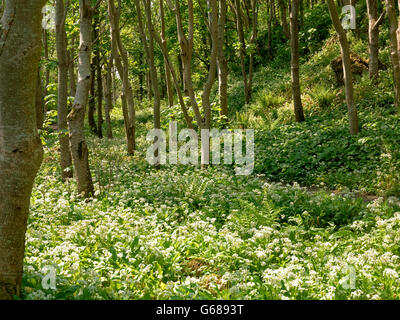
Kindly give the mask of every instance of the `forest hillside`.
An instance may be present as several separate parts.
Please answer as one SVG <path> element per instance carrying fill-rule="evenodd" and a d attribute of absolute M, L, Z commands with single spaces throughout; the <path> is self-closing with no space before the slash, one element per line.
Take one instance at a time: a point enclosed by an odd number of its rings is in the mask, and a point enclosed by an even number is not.
<path fill-rule="evenodd" d="M 3 0 L 1 8 L 0 53 L 0 299 L 191 300 L 333 300 L 337 299 L 390 300 L 400 298 L 400 69 L 398 29 L 399 11 L 395 1 L 239 0 L 180 1 L 146 0 L 115 1 L 63 0 L 48 1 L 36 0 L 24 1 L 33 16 L 24 30 L 32 30 L 32 39 L 18 39 L 24 17 L 17 0 Z M 18 67 L 9 58 L 24 48 L 32 54 L 16 55 Z M 212 131 L 225 134 L 225 140 L 214 140 Z M 36 52 L 25 44 L 40 43 Z M 233 155 L 225 152 L 234 139 Z M 236 136 L 243 135 L 237 150 Z"/>

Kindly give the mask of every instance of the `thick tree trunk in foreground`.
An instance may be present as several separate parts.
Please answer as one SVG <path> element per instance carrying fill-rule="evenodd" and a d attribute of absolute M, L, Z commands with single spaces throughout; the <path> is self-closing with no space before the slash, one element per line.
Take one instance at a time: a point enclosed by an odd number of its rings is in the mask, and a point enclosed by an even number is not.
<path fill-rule="evenodd" d="M 397 32 L 398 28 L 398 24 L 394 0 L 386 0 L 386 10 L 389 21 L 389 27 L 390 25 L 389 34 L 391 49 L 391 59 L 392 63 L 394 84 L 395 98 L 395 103 L 396 107 L 400 108 L 400 63 L 399 58 L 400 58 Z"/>
<path fill-rule="evenodd" d="M 353 80 L 351 67 L 350 52 L 349 44 L 347 38 L 345 31 L 342 26 L 341 22 L 339 18 L 338 12 L 333 0 L 327 0 L 329 10 L 334 27 L 339 37 L 340 44 L 341 48 L 341 54 L 343 63 L 343 67 L 345 87 L 346 101 L 348 109 L 349 120 L 350 128 L 350 132 L 353 136 L 359 133 L 359 123 L 358 118 L 357 109 L 354 103 L 354 97 Z"/>
<path fill-rule="evenodd" d="M 291 57 L 291 70 L 292 88 L 292 92 L 294 109 L 295 117 L 297 122 L 301 122 L 305 121 L 304 113 L 301 98 L 300 80 L 299 67 L 299 48 L 298 25 L 298 20 L 299 0 L 292 0 L 291 12 L 290 17 L 290 35 Z"/>
<path fill-rule="evenodd" d="M 68 65 L 67 42 L 67 37 L 65 27 L 65 20 L 67 12 L 65 11 L 64 0 L 56 0 L 56 44 L 58 64 L 58 125 L 60 149 L 60 164 L 63 179 L 72 178 L 72 160 L 70 151 L 69 140 L 67 132 L 68 126 L 67 120 L 68 110 L 67 104 L 68 98 Z"/>
<path fill-rule="evenodd" d="M 37 131 L 35 108 L 38 69 L 41 50 L 41 23 L 42 17 L 41 10 L 46 1 L 42 0 L 6 0 L 0 28 L 0 299 L 10 299 L 21 294 L 21 285 L 25 244 L 25 235 L 33 182 L 42 161 L 43 151 Z"/>
<path fill-rule="evenodd" d="M 78 186 L 78 192 L 86 197 L 90 196 L 94 193 L 94 189 L 89 164 L 89 153 L 84 134 L 84 124 L 85 114 L 91 82 L 91 71 L 90 56 L 91 58 L 92 27 L 91 22 L 93 14 L 93 9 L 90 5 L 90 0 L 80 0 L 80 44 L 79 55 L 78 78 L 77 90 L 73 107 L 68 117 L 70 148 Z"/>

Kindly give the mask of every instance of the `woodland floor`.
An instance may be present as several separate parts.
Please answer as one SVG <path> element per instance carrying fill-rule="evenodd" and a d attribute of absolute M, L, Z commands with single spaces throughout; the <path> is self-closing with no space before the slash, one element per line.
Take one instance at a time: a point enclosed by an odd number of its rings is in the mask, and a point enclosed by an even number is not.
<path fill-rule="evenodd" d="M 329 68 L 329 62 L 338 55 L 338 48 L 331 40 L 323 49 L 302 66 L 303 99 L 307 121 L 301 124 L 294 124 L 288 86 L 289 69 L 273 67 L 262 68 L 255 76 L 254 103 L 242 109 L 242 88 L 239 81 L 230 83 L 230 107 L 237 111 L 233 125 L 256 129 L 256 161 L 254 174 L 246 177 L 236 176 L 232 167 L 210 167 L 206 170 L 184 166 L 164 166 L 158 171 L 145 162 L 145 134 L 151 127 L 151 109 L 143 108 L 138 114 L 138 153 L 132 157 L 126 155 L 121 113 L 116 109 L 113 116 L 115 138 L 111 140 L 94 138 L 89 132 L 90 161 L 96 189 L 95 198 L 87 201 L 77 197 L 74 181 L 62 184 L 58 167 L 57 134 L 50 129 L 45 132 L 45 159 L 35 184 L 28 229 L 23 284 L 24 299 L 327 299 L 400 299 L 400 133 L 400 117 L 392 105 L 391 72 L 383 73 L 379 88 L 369 82 L 367 76 L 355 80 L 361 131 L 358 137 L 348 135 L 348 123 L 343 91 L 334 87 L 334 76 Z M 45 266 L 54 266 L 57 276 L 57 290 L 44 290 L 41 283 Z M 169 118 L 182 119 L 178 107 L 163 114 L 163 127 L 167 129 Z M 354 40 L 352 46 L 358 53 L 367 52 L 365 44 Z"/>

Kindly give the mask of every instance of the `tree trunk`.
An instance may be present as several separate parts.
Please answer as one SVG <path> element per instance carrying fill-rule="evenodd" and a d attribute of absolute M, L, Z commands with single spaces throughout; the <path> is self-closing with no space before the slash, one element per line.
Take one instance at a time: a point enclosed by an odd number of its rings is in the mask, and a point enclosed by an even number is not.
<path fill-rule="evenodd" d="M 25 236 L 32 188 L 36 174 L 42 162 L 43 152 L 37 129 L 35 106 L 38 73 L 41 50 L 41 34 L 42 8 L 45 4 L 45 0 L 6 0 L 0 27 L 0 200 L 0 299 L 10 299 L 21 294 L 21 285 L 25 244 Z"/>
<path fill-rule="evenodd" d="M 239 51 L 241 66 L 242 76 L 244 85 L 245 99 L 247 105 L 250 101 L 250 91 L 248 87 L 247 73 L 246 68 L 246 63 L 245 59 L 246 55 L 246 45 L 244 35 L 241 7 L 240 0 L 235 0 L 236 12 L 236 25 L 239 43 L 240 46 Z"/>
<path fill-rule="evenodd" d="M 254 59 L 255 53 L 257 50 L 257 43 L 256 43 L 258 27 L 258 0 L 252 0 L 252 33 L 250 43 L 250 45 L 252 48 L 250 55 L 249 68 L 249 77 L 248 83 L 249 99 L 249 101 L 251 96 L 252 90 L 253 75 L 254 63 Z"/>
<path fill-rule="evenodd" d="M 227 11 L 227 5 L 226 0 L 221 0 L 219 6 L 220 4 L 220 14 L 218 24 L 218 71 L 219 93 L 219 102 L 221 110 L 221 116 L 228 118 L 228 100 L 227 96 L 228 84 L 228 63 L 224 53 L 225 23 L 226 25 Z"/>
<path fill-rule="evenodd" d="M 106 75 L 105 88 L 105 116 L 106 130 L 107 138 L 112 139 L 113 137 L 110 113 L 112 109 L 112 77 L 113 61 L 114 57 L 112 53 L 111 53 L 109 61 L 107 67 Z"/>
<path fill-rule="evenodd" d="M 97 129 L 96 133 L 99 138 L 103 138 L 103 133 L 102 129 L 103 121 L 103 117 L 102 113 L 103 107 L 103 94 L 102 73 L 100 49 L 100 43 L 99 36 L 101 33 L 100 27 L 101 28 L 99 15 L 100 13 L 100 9 L 95 13 L 94 20 L 94 27 L 96 31 L 95 34 L 96 35 L 95 40 L 96 41 L 95 48 L 95 57 L 96 55 L 95 64 L 96 71 L 97 91 Z"/>
<path fill-rule="evenodd" d="M 370 79 L 376 82 L 378 78 L 379 72 L 379 26 L 383 21 L 384 13 L 378 18 L 378 13 L 377 0 L 367 0 L 367 7 L 369 19 L 369 33 L 368 31 L 369 39 L 369 71 Z"/>
<path fill-rule="evenodd" d="M 165 79 L 168 98 L 168 103 L 171 108 L 174 104 L 174 99 L 172 83 L 171 77 L 172 77 L 170 68 L 166 58 L 164 57 Z M 161 30 L 161 37 L 163 49 L 163 51 L 168 51 L 168 47 L 167 42 L 166 33 L 164 6 L 164 1 L 160 0 L 160 8 Z"/>
<path fill-rule="evenodd" d="M 154 43 L 153 34 L 155 33 L 151 15 L 151 5 L 150 0 L 142 0 L 144 5 L 145 13 L 147 21 L 147 26 L 149 30 L 148 35 L 148 41 L 143 43 L 147 48 L 145 51 L 148 58 L 150 79 L 153 91 L 153 102 L 154 124 L 154 129 L 160 129 L 161 127 L 160 120 L 161 122 L 160 113 L 160 94 L 157 75 L 157 72 L 154 59 Z M 135 0 L 137 9 L 138 19 L 141 22 L 141 11 L 139 1 Z M 143 26 L 141 27 L 142 39 L 144 34 Z"/>
<path fill-rule="evenodd" d="M 287 9 L 286 4 L 284 0 L 278 0 L 278 4 L 280 9 L 282 26 L 284 34 L 287 39 L 290 39 L 290 30 L 287 21 Z"/>
<path fill-rule="evenodd" d="M 117 69 L 121 79 L 122 79 L 123 91 L 122 99 L 126 99 L 126 109 L 124 113 L 124 119 L 126 131 L 128 151 L 128 154 L 133 155 L 136 148 L 135 133 L 135 123 L 136 119 L 132 88 L 129 81 L 129 65 L 128 56 L 125 48 L 122 43 L 120 35 L 120 28 L 119 28 L 121 1 L 119 0 L 118 10 L 115 6 L 114 0 L 108 0 L 108 11 L 110 20 L 112 39 L 112 44 L 114 52 L 114 57 Z"/>
<path fill-rule="evenodd" d="M 95 134 L 97 133 L 97 128 L 95 119 L 96 103 L 96 66 L 97 62 L 96 60 L 96 56 L 95 56 L 92 62 L 91 67 L 91 77 L 90 90 L 88 113 L 88 122 L 91 132 Z"/>
<path fill-rule="evenodd" d="M 67 130 L 68 126 L 67 120 L 68 110 L 67 104 L 68 102 L 68 67 L 67 44 L 67 37 L 65 29 L 65 21 L 67 12 L 64 4 L 64 0 L 56 0 L 56 44 L 58 64 L 58 125 L 60 149 L 60 163 L 62 179 L 72 178 L 72 161 Z"/>
<path fill-rule="evenodd" d="M 44 29 L 42 31 L 42 36 L 44 55 L 44 59 L 47 61 L 45 62 L 49 62 L 49 56 L 48 37 L 47 31 L 48 30 Z M 48 87 L 50 80 L 50 67 L 49 69 L 46 65 L 45 72 L 45 79 L 44 94 L 45 98 L 48 94 Z"/>
<path fill-rule="evenodd" d="M 210 62 L 210 66 L 207 80 L 204 86 L 202 97 L 202 103 L 204 111 L 204 129 L 210 129 L 211 123 L 211 109 L 210 98 L 211 90 L 216 78 L 217 66 L 218 44 L 218 24 L 219 12 L 218 7 L 217 0 L 208 0 L 209 22 L 210 27 L 211 43 L 212 47 L 211 49 Z"/>
<path fill-rule="evenodd" d="M 178 39 L 180 44 L 183 69 L 183 73 L 185 88 L 188 94 L 192 108 L 194 112 L 197 123 L 200 129 L 204 127 L 204 120 L 201 115 L 194 91 L 192 76 L 192 62 L 193 52 L 194 30 L 194 19 L 193 2 L 192 0 L 188 0 L 188 36 L 186 37 L 184 31 L 179 0 L 175 0 L 175 12 L 177 29 L 178 35 Z"/>
<path fill-rule="evenodd" d="M 80 12 L 80 42 L 79 55 L 78 78 L 77 90 L 72 110 L 67 118 L 69 127 L 69 134 L 71 153 L 78 186 L 78 192 L 86 197 L 90 196 L 94 193 L 94 189 L 89 164 L 89 153 L 84 134 L 84 122 L 90 87 L 92 79 L 91 76 L 91 67 L 90 60 L 91 56 L 92 34 L 92 25 L 93 9 L 90 4 L 90 0 L 79 0 Z"/>
<path fill-rule="evenodd" d="M 182 111 L 184 115 L 185 120 L 187 124 L 188 128 L 193 128 L 193 124 L 192 119 L 189 115 L 188 110 L 186 104 L 184 100 L 183 93 L 174 67 L 171 61 L 168 50 L 167 51 L 167 46 L 163 44 L 163 40 L 154 32 L 154 34 L 153 35 L 161 50 L 165 61 L 171 73 L 172 78 L 181 108 Z M 182 66 L 182 64 L 178 59 L 179 69 L 181 73 Z M 163 0 L 161 0 L 160 3 L 163 7 Z"/>
<path fill-rule="evenodd" d="M 71 43 L 71 49 L 67 51 L 68 57 L 68 62 L 69 82 L 69 95 L 72 97 L 74 97 L 76 93 L 76 89 L 75 72 L 74 52 L 75 41 L 74 40 L 75 37 L 73 35 Z"/>
<path fill-rule="evenodd" d="M 295 117 L 297 122 L 301 122 L 305 121 L 304 113 L 301 98 L 300 78 L 299 69 L 299 49 L 298 26 L 298 20 L 299 0 L 292 0 L 290 20 L 290 35 L 291 57 L 291 69 L 292 91 L 293 101 Z"/>
<path fill-rule="evenodd" d="M 334 27 L 339 37 L 340 44 L 341 48 L 341 53 L 343 64 L 344 77 L 345 87 L 346 101 L 348 109 L 350 128 L 350 134 L 355 135 L 359 133 L 359 127 L 358 116 L 356 107 L 354 103 L 354 96 L 352 75 L 350 55 L 350 50 L 347 38 L 345 31 L 342 26 L 338 13 L 336 6 L 332 0 L 327 0 L 329 10 Z"/>
<path fill-rule="evenodd" d="M 393 70 L 394 87 L 395 95 L 395 103 L 396 107 L 400 108 L 400 66 L 399 55 L 398 38 L 397 34 L 398 24 L 394 0 L 386 0 L 386 10 L 389 22 L 389 34 L 391 49 L 391 58 Z"/>

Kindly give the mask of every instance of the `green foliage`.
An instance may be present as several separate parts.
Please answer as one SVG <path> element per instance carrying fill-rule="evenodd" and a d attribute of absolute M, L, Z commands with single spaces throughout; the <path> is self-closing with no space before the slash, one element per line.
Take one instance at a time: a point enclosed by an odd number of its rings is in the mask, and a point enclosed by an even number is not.
<path fill-rule="evenodd" d="M 335 92 L 330 89 L 323 86 L 315 86 L 311 92 L 310 93 L 311 98 L 316 102 L 318 107 L 322 110 L 326 110 L 332 106 L 334 102 L 335 96 L 336 98 Z"/>
<path fill-rule="evenodd" d="M 313 9 L 307 9 L 304 16 L 304 23 L 300 30 L 299 35 L 299 44 L 302 55 L 308 54 L 312 54 L 320 50 L 322 46 L 325 41 L 329 36 L 329 30 L 331 27 L 331 21 L 327 7 L 325 3 L 315 5 Z"/>

